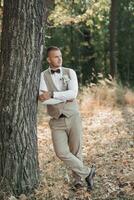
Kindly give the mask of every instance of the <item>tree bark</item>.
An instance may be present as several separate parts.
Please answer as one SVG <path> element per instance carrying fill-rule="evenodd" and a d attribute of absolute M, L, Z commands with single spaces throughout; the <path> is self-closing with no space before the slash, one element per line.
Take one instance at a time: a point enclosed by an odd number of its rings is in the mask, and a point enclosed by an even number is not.
<path fill-rule="evenodd" d="M 0 184 L 0 188 L 4 190 L 9 190 L 15 194 L 25 193 L 29 192 L 38 184 L 39 178 L 39 171 L 37 147 L 36 112 L 37 114 L 37 102 L 38 86 L 39 82 L 41 61 L 43 50 L 43 28 L 45 12 L 44 11 L 44 0 L 4 0 L 3 26 L 2 31 L 1 53 L 0 64 Z"/>
<path fill-rule="evenodd" d="M 116 41 L 117 31 L 117 14 L 118 0 L 111 0 L 111 4 L 110 17 L 110 28 L 109 26 L 110 34 L 110 73 L 113 78 L 115 77 L 116 74 L 117 76 L 117 45 Z"/>

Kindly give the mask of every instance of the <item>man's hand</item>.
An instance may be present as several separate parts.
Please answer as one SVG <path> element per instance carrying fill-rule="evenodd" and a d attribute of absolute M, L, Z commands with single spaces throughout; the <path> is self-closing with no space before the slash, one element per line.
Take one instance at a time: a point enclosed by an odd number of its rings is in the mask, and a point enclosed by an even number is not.
<path fill-rule="evenodd" d="M 51 92 L 41 90 L 42 94 L 40 95 L 39 95 L 38 99 L 42 102 L 51 98 Z"/>

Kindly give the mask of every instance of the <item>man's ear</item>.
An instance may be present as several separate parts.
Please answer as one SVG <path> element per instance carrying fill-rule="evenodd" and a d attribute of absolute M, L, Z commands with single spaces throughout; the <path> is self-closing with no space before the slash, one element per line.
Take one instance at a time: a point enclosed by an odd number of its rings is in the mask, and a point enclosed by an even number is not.
<path fill-rule="evenodd" d="M 50 63 L 50 60 L 48 56 L 47 58 L 47 62 Z"/>

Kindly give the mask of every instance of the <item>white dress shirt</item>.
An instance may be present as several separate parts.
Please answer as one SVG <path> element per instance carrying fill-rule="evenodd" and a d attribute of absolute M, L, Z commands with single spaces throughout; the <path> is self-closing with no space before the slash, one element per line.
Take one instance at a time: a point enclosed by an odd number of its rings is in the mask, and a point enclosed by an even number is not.
<path fill-rule="evenodd" d="M 78 82 L 77 78 L 76 73 L 74 70 L 69 68 L 69 75 L 70 75 L 69 77 L 70 79 L 67 84 L 68 84 L 68 90 L 64 91 L 63 90 L 62 70 L 62 67 L 60 67 L 60 73 L 55 73 L 51 74 L 52 79 L 54 84 L 58 91 L 54 91 L 53 96 L 53 98 L 65 101 L 67 100 L 74 99 L 77 97 L 78 91 Z M 47 85 L 46 85 L 44 77 L 44 72 L 42 72 L 41 75 L 40 81 L 39 94 L 42 94 L 41 90 L 44 91 L 48 91 Z M 51 70 L 50 67 L 49 70 Z"/>

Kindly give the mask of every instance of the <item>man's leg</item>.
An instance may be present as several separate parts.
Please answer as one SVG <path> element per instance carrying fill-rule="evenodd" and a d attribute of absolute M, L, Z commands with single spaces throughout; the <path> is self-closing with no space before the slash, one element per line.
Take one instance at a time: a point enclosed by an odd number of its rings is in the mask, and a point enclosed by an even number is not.
<path fill-rule="evenodd" d="M 90 171 L 90 170 L 88 167 L 84 166 L 82 161 L 70 152 L 70 150 L 68 142 L 70 126 L 73 118 L 72 117 L 70 118 L 63 118 L 56 120 L 57 119 L 51 120 L 50 125 L 52 133 L 52 139 L 54 147 L 55 152 L 58 157 L 69 167 L 71 168 L 71 170 L 75 172 L 78 176 L 83 177 L 87 177 Z M 76 155 L 80 156 L 80 147 Z"/>
<path fill-rule="evenodd" d="M 71 126 L 69 134 L 69 146 L 71 153 L 77 157 L 78 159 L 82 161 L 82 126 L 81 119 L 79 115 L 75 115 L 71 117 Z M 83 186 L 83 182 L 82 181 L 81 176 L 80 176 L 76 173 L 73 171 L 73 176 L 75 181 L 74 182 L 75 187 L 79 187 Z"/>
<path fill-rule="evenodd" d="M 82 162 L 82 125 L 81 120 L 79 115 L 75 115 L 71 117 L 70 120 L 70 124 L 69 139 L 69 146 L 71 153 L 81 160 Z"/>

